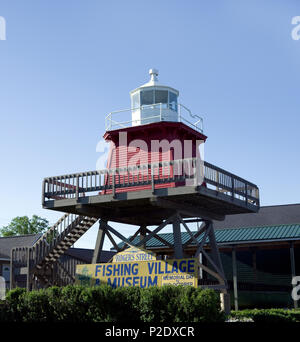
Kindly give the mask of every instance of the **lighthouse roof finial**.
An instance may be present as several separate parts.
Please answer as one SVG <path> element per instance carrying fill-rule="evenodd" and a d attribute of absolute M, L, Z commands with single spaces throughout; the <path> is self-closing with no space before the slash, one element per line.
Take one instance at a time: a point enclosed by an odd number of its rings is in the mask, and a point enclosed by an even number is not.
<path fill-rule="evenodd" d="M 150 78 L 150 82 L 157 82 L 158 80 L 157 75 L 158 77 L 158 70 L 154 68 L 152 68 L 149 70 Z"/>
<path fill-rule="evenodd" d="M 178 96 L 179 94 L 178 90 L 175 89 L 171 87 L 160 83 L 158 79 L 158 76 L 159 72 L 157 69 L 153 68 L 152 68 L 150 69 L 149 70 L 150 80 L 146 83 L 135 89 L 130 92 L 130 94 L 133 94 L 138 91 L 142 91 L 146 88 L 153 88 L 153 87 L 157 89 L 169 90 L 173 92 Z"/>

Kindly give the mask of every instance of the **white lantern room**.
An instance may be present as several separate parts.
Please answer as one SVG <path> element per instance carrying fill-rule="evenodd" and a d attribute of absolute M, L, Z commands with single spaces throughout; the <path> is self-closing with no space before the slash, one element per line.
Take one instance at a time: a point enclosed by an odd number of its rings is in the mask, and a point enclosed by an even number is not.
<path fill-rule="evenodd" d="M 158 78 L 158 70 L 154 69 L 149 69 L 150 81 L 143 85 L 135 89 L 130 92 L 131 102 L 132 126 L 135 126 L 153 123 L 163 121 L 167 121 L 178 122 L 178 104 L 177 100 L 179 95 L 179 91 L 171 87 L 159 83 Z"/>

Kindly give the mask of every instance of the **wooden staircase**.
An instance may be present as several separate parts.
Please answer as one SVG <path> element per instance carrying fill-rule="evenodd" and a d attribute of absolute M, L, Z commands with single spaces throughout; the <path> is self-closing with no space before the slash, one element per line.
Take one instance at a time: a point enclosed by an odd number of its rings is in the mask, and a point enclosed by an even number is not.
<path fill-rule="evenodd" d="M 15 280 L 17 275 L 27 275 L 26 285 L 27 289 L 48 287 L 53 285 L 62 286 L 73 283 L 75 279 L 73 274 L 64 265 L 60 258 L 84 233 L 96 223 L 98 219 L 96 218 L 71 214 L 64 214 L 62 218 L 43 234 L 32 247 L 17 247 L 13 249 L 11 255 L 12 274 L 11 281 L 11 289 L 18 285 Z"/>

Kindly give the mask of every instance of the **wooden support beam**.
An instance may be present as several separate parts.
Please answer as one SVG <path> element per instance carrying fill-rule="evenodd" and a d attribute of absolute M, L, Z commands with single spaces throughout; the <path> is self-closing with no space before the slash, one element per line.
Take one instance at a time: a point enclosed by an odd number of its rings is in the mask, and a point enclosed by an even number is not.
<path fill-rule="evenodd" d="M 126 244 L 133 247 L 136 247 L 130 240 L 125 237 L 112 227 L 111 226 L 104 222 L 105 225 L 107 230 L 116 236 L 120 239 Z"/>
<path fill-rule="evenodd" d="M 138 236 L 140 232 L 140 227 L 134 234 L 133 236 L 129 237 L 129 241 L 132 242 L 133 242 L 136 237 Z M 126 244 L 119 250 L 122 251 L 125 249 L 126 249 Z"/>
<path fill-rule="evenodd" d="M 184 222 L 187 223 L 202 222 L 205 220 L 201 218 L 196 218 L 194 219 L 183 219 Z"/>
<path fill-rule="evenodd" d="M 211 265 L 222 278 L 225 279 L 223 275 L 222 271 L 219 267 L 214 261 L 203 248 L 202 251 L 203 255 L 204 255 Z"/>
<path fill-rule="evenodd" d="M 158 235 L 154 235 L 154 237 L 152 238 L 154 238 L 161 242 L 165 245 L 172 249 L 173 249 L 174 246 L 168 242 L 168 241 L 164 239 L 160 236 Z M 147 230 L 148 234 L 151 234 L 152 233 L 148 228 Z"/>
<path fill-rule="evenodd" d="M 177 215 L 178 214 L 175 214 L 171 216 L 162 223 L 153 231 L 142 240 L 136 245 L 137 247 L 142 245 L 144 244 L 153 237 L 168 224 L 172 223 L 174 219 Z"/>
<path fill-rule="evenodd" d="M 198 242 L 194 235 L 189 228 L 186 223 L 181 217 L 182 216 L 178 215 L 180 221 L 183 225 L 186 230 L 190 236 L 190 238 L 197 246 Z"/>
<path fill-rule="evenodd" d="M 250 249 L 252 256 L 252 261 L 253 275 L 254 281 L 257 282 L 257 260 L 256 249 L 255 247 L 251 247 Z"/>
<path fill-rule="evenodd" d="M 106 235 L 109 239 L 113 245 L 115 250 L 118 252 L 120 251 L 120 249 L 117 244 L 108 230 L 106 230 Z"/>
<path fill-rule="evenodd" d="M 237 279 L 237 269 L 236 254 L 236 250 L 234 246 L 232 249 L 232 262 L 233 278 L 233 282 L 234 300 L 234 305 L 236 312 L 238 309 L 238 296 Z"/>
<path fill-rule="evenodd" d="M 101 254 L 103 247 L 105 237 L 106 233 L 106 223 L 108 223 L 104 220 L 100 220 L 99 226 L 96 243 L 92 259 L 92 264 L 100 263 L 101 261 Z"/>
<path fill-rule="evenodd" d="M 181 235 L 180 220 L 178 216 L 176 216 L 173 220 L 173 229 L 174 245 L 175 259 L 181 259 L 183 258 L 183 254 L 182 241 Z"/>
<path fill-rule="evenodd" d="M 211 212 L 205 209 L 201 209 L 195 206 L 185 203 L 180 204 L 170 200 L 164 199 L 157 197 L 155 197 L 150 199 L 150 203 L 153 205 L 169 209 L 173 209 L 173 210 L 189 216 L 192 217 L 200 217 L 204 219 L 211 220 L 216 220 L 221 221 L 225 219 L 225 216 Z"/>
<path fill-rule="evenodd" d="M 148 229 L 147 231 L 147 227 L 144 223 L 143 225 L 141 225 L 139 230 L 140 236 L 140 241 L 142 241 L 146 236 Z M 145 249 L 146 247 L 146 246 L 144 243 L 141 247 Z"/>
<path fill-rule="evenodd" d="M 198 232 L 194 234 L 194 238 L 196 239 L 205 231 L 207 227 L 206 224 L 201 228 L 200 228 Z M 183 246 L 184 248 L 192 242 L 193 240 L 191 237 Z"/>
<path fill-rule="evenodd" d="M 294 244 L 292 241 L 290 244 L 290 258 L 291 266 L 291 270 L 292 280 L 296 275 L 295 258 L 294 249 Z M 298 308 L 298 301 L 296 300 L 294 300 L 294 307 L 295 309 Z"/>
<path fill-rule="evenodd" d="M 78 204 L 75 206 L 76 212 L 80 213 L 80 215 L 83 215 L 96 218 L 104 218 L 108 213 L 109 211 L 109 216 L 113 215 L 112 214 L 112 212 L 111 208 L 102 208 L 104 207 L 99 208 L 95 206 L 84 204 Z M 115 210 L 112 211 L 115 212 Z"/>
<path fill-rule="evenodd" d="M 219 282 L 221 286 L 222 285 L 226 286 L 223 278 L 216 272 L 212 270 L 207 266 L 202 263 L 199 262 L 199 267 L 209 274 L 216 278 Z"/>
<path fill-rule="evenodd" d="M 210 224 L 206 224 L 202 229 L 204 230 L 204 237 L 203 235 L 202 239 L 200 243 L 198 243 L 198 247 L 195 254 L 195 257 L 198 257 L 200 253 L 200 252 L 205 253 L 205 250 L 204 252 L 203 247 L 206 241 L 211 229 L 211 225 Z"/>
<path fill-rule="evenodd" d="M 209 241 L 211 249 L 212 257 L 215 263 L 219 269 L 222 277 L 224 278 L 225 282 L 226 282 L 223 266 L 220 255 L 218 247 L 215 236 L 215 232 L 213 226 L 213 224 L 214 223 L 210 222 L 210 227 L 208 237 L 209 235 Z"/>

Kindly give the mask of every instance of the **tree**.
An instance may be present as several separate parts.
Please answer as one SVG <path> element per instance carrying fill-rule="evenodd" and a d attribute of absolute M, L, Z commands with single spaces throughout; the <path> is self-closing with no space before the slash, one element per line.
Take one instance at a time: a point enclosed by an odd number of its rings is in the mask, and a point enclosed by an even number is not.
<path fill-rule="evenodd" d="M 10 224 L 1 228 L 0 229 L 0 235 L 4 237 L 31 234 L 35 234 L 42 233 L 48 229 L 49 227 L 49 221 L 34 214 L 30 220 L 28 216 L 16 217 L 12 220 Z"/>

